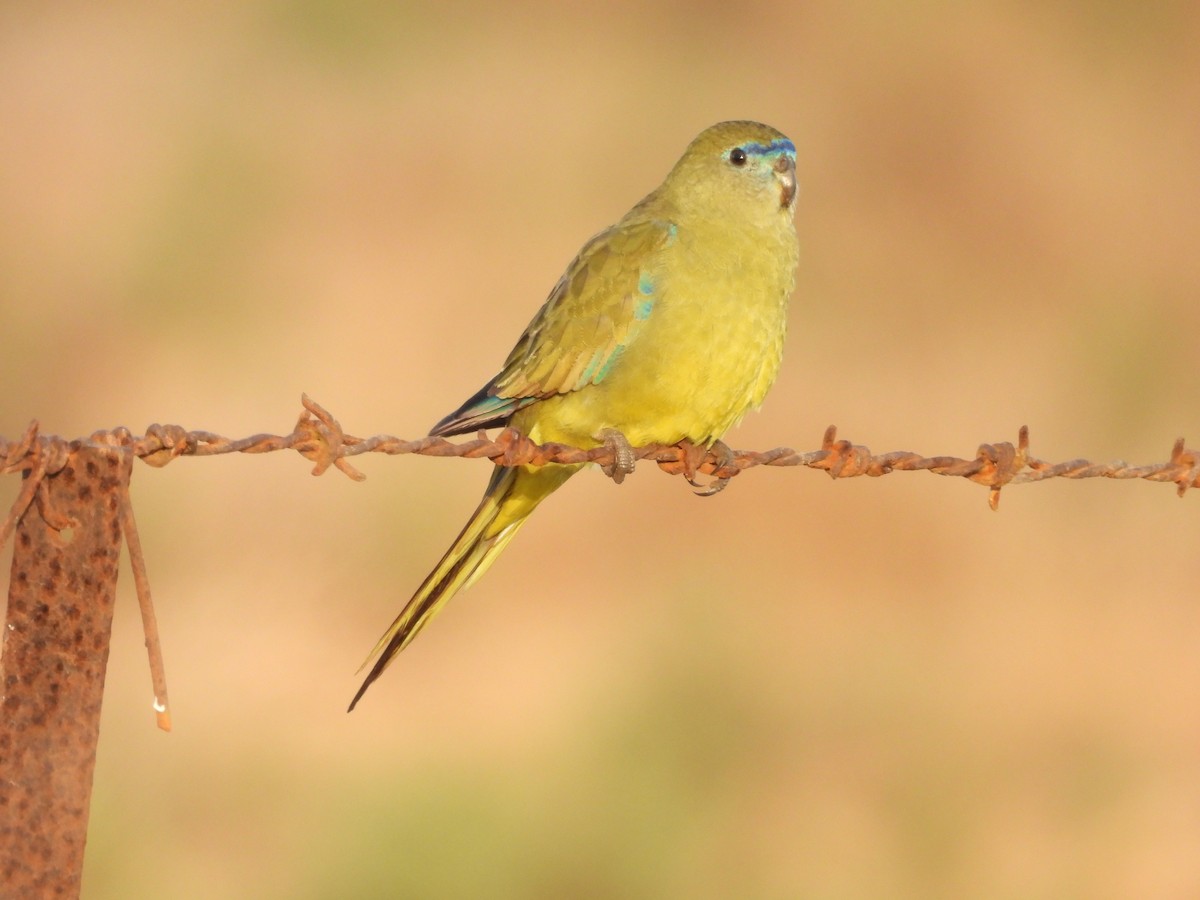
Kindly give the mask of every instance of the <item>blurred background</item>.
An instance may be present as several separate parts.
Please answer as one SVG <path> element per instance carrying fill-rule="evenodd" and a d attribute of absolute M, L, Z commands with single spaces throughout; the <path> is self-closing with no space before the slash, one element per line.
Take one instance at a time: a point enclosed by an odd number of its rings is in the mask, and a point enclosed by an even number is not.
<path fill-rule="evenodd" d="M 764 408 L 729 438 L 734 447 L 815 449 L 827 424 L 874 450 L 966 455 L 1029 424 L 1036 456 L 1162 462 L 1179 435 L 1200 446 L 1196 384 L 1200 315 L 1200 13 L 1192 3 L 519 4 L 355 4 L 310 0 L 198 8 L 131 3 L 4 6 L 0 20 L 0 434 L 17 438 L 31 418 L 64 437 L 161 421 L 233 436 L 290 431 L 305 390 L 355 434 L 418 436 L 490 378 L 579 245 L 656 185 L 697 131 L 722 118 L 759 118 L 790 134 L 799 149 L 801 263 L 783 374 Z M 133 494 L 163 635 L 176 731 L 157 732 L 131 577 L 122 569 L 83 886 L 86 898 L 565 897 L 1180 897 L 1200 895 L 1200 499 L 1149 482 L 1059 482 L 1007 489 L 995 514 L 982 487 L 918 473 L 836 483 L 812 470 L 754 470 L 706 501 L 647 465 L 621 487 L 587 472 L 544 506 L 486 578 L 456 601 L 347 716 L 358 664 L 474 508 L 490 468 L 480 461 L 364 457 L 365 485 L 278 454 L 178 460 L 165 469 L 135 468 Z M 20 480 L 0 479 L 4 509 Z"/>

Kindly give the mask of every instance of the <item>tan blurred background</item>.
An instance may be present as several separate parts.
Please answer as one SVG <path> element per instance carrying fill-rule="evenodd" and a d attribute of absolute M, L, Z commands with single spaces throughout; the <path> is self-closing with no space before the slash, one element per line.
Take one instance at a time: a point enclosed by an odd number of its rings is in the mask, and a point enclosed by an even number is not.
<path fill-rule="evenodd" d="M 733 446 L 815 448 L 827 423 L 874 449 L 967 454 L 1028 424 L 1039 457 L 1162 461 L 1179 434 L 1200 445 L 1196 378 L 1200 324 L 1200 17 L 1193 3 L 795 3 L 540 5 L 357 5 L 311 0 L 193 9 L 142 4 L 5 6 L 0 20 L 0 434 L 16 437 L 32 417 L 63 436 L 163 421 L 234 436 L 290 430 L 306 390 L 356 434 L 419 435 L 489 378 L 580 243 L 655 186 L 696 131 L 722 118 L 757 117 L 789 133 L 799 146 L 801 263 L 785 369 L 765 408 L 731 437 Z M 489 468 L 479 461 L 365 458 L 362 486 L 282 454 L 137 467 L 133 492 L 163 631 L 176 731 L 157 733 L 131 580 L 123 569 L 84 877 L 87 898 L 566 897 L 1180 897 L 1200 895 L 1200 498 L 1148 483 L 1055 483 L 1010 489 L 994 515 L 981 487 L 917 473 L 836 483 L 811 470 L 754 471 L 711 500 L 646 467 L 620 488 L 588 472 L 546 505 L 487 577 L 446 611 L 347 717 L 358 663 L 473 509 Z M 0 480 L 4 507 L 18 487 Z"/>

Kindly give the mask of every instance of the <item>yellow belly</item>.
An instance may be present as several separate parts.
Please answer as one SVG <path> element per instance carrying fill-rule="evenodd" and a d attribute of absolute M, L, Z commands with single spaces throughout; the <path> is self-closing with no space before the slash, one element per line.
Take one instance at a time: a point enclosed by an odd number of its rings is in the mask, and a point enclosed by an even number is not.
<path fill-rule="evenodd" d="M 775 379 L 781 359 L 796 253 L 793 233 L 790 246 L 761 247 L 761 242 L 748 242 L 744 251 L 733 256 L 734 264 L 722 270 L 712 270 L 701 247 L 680 246 L 664 259 L 661 292 L 652 315 L 602 383 L 536 403 L 514 417 L 513 425 L 540 441 L 559 441 L 585 447 L 599 444 L 603 430 L 616 427 L 635 446 L 653 442 L 673 443 L 686 438 L 698 443 L 712 443 L 734 425 L 746 412 L 760 404 Z"/>

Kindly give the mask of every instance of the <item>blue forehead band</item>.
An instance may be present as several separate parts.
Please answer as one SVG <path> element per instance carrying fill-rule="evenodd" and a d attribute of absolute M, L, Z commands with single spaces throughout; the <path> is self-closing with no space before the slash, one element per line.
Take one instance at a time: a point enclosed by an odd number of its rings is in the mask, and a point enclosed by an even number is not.
<path fill-rule="evenodd" d="M 766 144 L 751 142 L 739 145 L 748 155 L 765 156 L 771 156 L 783 154 L 794 157 L 796 153 L 796 148 L 791 140 L 785 138 L 774 140 Z"/>

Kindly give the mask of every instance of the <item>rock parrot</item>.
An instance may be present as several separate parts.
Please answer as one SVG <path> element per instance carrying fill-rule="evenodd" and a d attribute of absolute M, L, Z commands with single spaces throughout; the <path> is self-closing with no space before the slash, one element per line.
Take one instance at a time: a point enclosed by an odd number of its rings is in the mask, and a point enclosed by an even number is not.
<path fill-rule="evenodd" d="M 632 468 L 631 446 L 684 441 L 710 447 L 749 410 L 758 407 L 778 374 L 798 256 L 794 211 L 797 190 L 794 143 L 777 130 L 755 121 L 731 121 L 712 126 L 695 138 L 659 187 L 634 206 L 619 222 L 590 239 L 574 258 L 493 379 L 431 430 L 431 436 L 453 436 L 495 426 L 511 426 L 537 443 L 553 441 L 584 448 L 610 445 L 619 452 L 618 475 Z M 376 661 L 349 706 L 351 710 L 374 681 L 455 593 L 479 579 L 542 500 L 568 480 L 581 465 L 496 467 L 481 502 L 460 535 L 380 639 L 365 664 Z"/>

